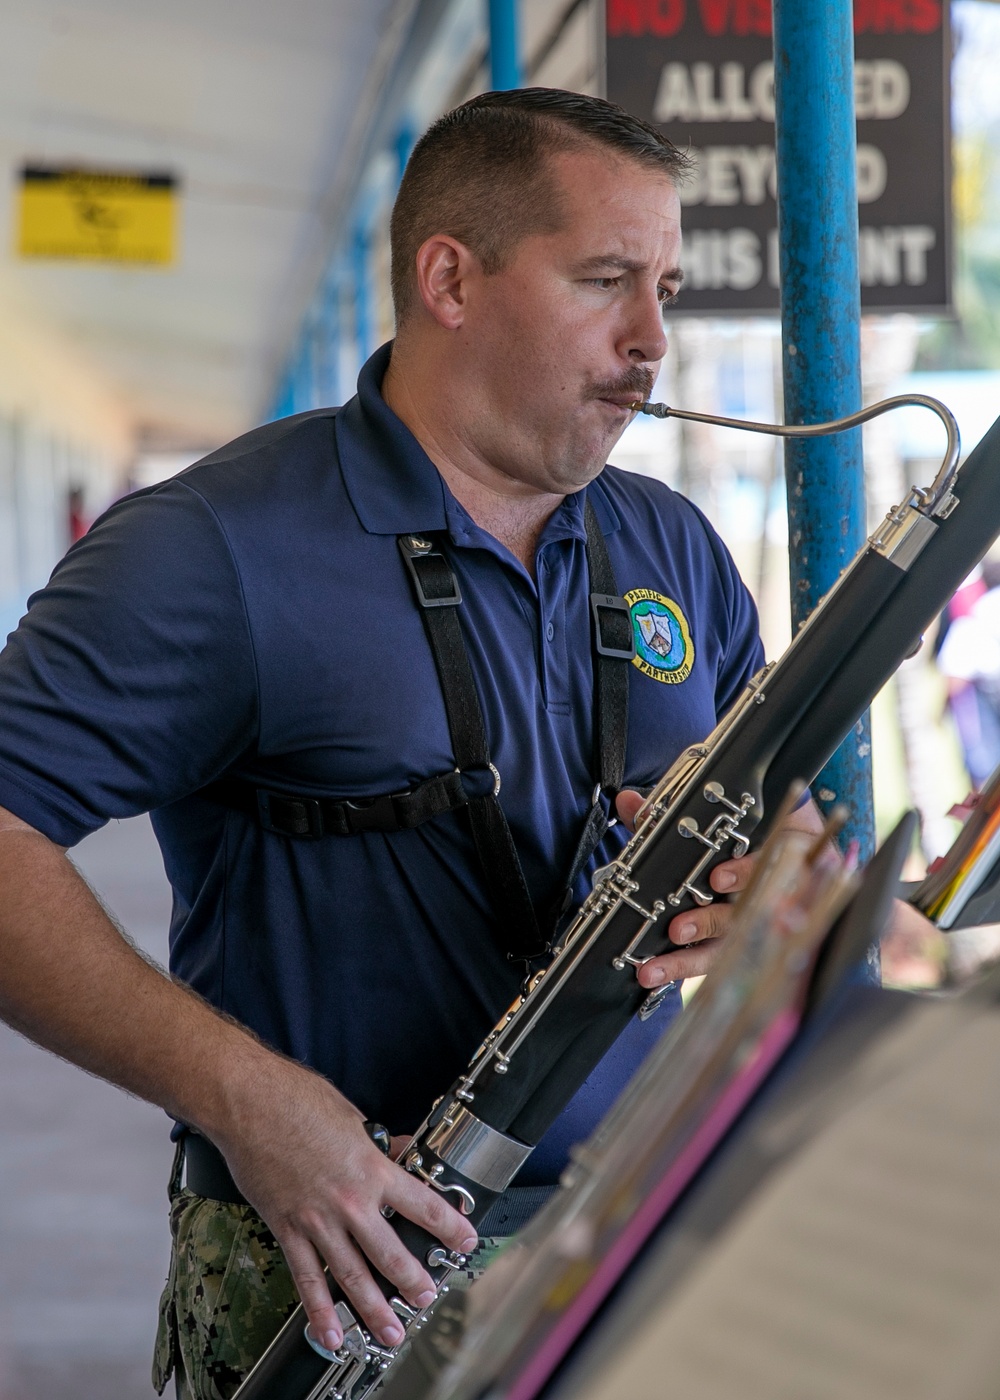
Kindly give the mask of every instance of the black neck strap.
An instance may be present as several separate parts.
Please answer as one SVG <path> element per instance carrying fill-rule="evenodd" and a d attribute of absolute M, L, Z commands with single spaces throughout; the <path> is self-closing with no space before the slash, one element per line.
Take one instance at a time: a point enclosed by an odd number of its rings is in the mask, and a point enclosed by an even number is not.
<path fill-rule="evenodd" d="M 462 600 L 458 581 L 444 552 L 443 539 L 404 534 L 397 541 L 412 582 L 438 672 L 457 769 L 490 769 L 497 780 L 491 793 L 469 799 L 468 811 L 475 846 L 495 903 L 508 957 L 519 960 L 542 956 L 550 943 L 553 917 L 541 918 L 533 906 L 513 838 L 499 799 L 500 777 L 490 757 L 482 711 L 458 612 Z M 612 803 L 624 779 L 628 718 L 629 663 L 635 654 L 629 607 L 618 594 L 608 550 L 589 499 L 585 508 L 594 664 L 595 772 L 599 775 L 590 811 L 574 856 L 568 882 L 569 889 L 607 830 L 609 821 L 599 800 L 602 789 Z"/>
<path fill-rule="evenodd" d="M 623 785 L 625 769 L 628 722 L 629 664 L 636 655 L 630 607 L 617 593 L 617 585 L 606 543 L 589 498 L 585 510 L 586 546 L 589 577 L 595 681 L 595 766 L 603 790 L 613 799 Z"/>

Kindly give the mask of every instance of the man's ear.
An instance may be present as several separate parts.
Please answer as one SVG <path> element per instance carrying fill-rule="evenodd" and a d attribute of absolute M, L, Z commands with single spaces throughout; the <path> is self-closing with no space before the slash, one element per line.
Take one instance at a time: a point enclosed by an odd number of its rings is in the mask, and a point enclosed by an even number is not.
<path fill-rule="evenodd" d="M 469 278 L 479 270 L 478 260 L 464 244 L 447 235 L 439 234 L 431 237 L 422 244 L 416 255 L 416 277 L 419 296 L 427 310 L 444 329 L 457 330 L 462 326 L 466 312 Z"/>

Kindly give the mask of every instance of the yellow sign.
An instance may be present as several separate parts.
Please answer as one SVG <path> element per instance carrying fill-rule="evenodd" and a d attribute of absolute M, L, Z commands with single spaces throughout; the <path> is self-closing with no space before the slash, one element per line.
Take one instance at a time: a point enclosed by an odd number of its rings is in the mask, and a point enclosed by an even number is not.
<path fill-rule="evenodd" d="M 93 170 L 26 167 L 21 173 L 17 250 L 23 258 L 73 259 L 169 265 L 175 258 L 176 182 L 172 175 L 102 172 Z"/>

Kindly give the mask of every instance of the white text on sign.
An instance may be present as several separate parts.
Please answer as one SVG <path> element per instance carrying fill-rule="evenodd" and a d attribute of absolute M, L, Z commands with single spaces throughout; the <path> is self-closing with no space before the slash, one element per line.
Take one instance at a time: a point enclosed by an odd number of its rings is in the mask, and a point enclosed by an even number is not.
<path fill-rule="evenodd" d="M 662 69 L 653 108 L 654 121 L 666 123 L 674 121 L 705 122 L 775 121 L 774 64 L 768 61 L 754 66 L 748 74 L 744 64 L 726 61 L 719 66 L 706 62 L 685 63 L 669 62 Z M 857 119 L 891 120 L 905 113 L 910 100 L 910 81 L 906 68 L 895 60 L 871 60 L 855 62 L 855 114 Z"/>
<path fill-rule="evenodd" d="M 693 164 L 692 172 L 678 190 L 683 205 L 731 206 L 739 204 L 754 206 L 776 198 L 776 160 L 773 146 L 713 146 L 689 151 Z M 869 144 L 857 146 L 856 169 L 857 197 L 860 204 L 870 203 L 880 198 L 886 188 L 888 169 L 885 157 L 878 148 Z"/>
<path fill-rule="evenodd" d="M 757 286 L 766 274 L 768 283 L 775 288 L 779 285 L 778 230 L 770 230 L 765 251 L 758 233 L 746 228 L 726 229 L 695 229 L 685 235 L 682 263 L 685 271 L 685 286 L 697 290 L 724 290 L 747 291 Z M 861 285 L 870 287 L 921 286 L 928 280 L 927 255 L 936 245 L 936 231 L 926 224 L 894 227 L 862 227 L 859 234 L 859 268 Z"/>

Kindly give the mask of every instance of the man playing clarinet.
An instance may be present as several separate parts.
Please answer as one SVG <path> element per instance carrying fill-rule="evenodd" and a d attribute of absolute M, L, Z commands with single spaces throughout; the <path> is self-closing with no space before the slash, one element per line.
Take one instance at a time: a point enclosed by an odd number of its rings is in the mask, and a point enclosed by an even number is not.
<path fill-rule="evenodd" d="M 395 204 L 391 234 L 397 337 L 368 360 L 351 403 L 257 428 L 171 480 L 118 502 L 65 557 L 0 656 L 0 1015 L 37 1042 L 164 1108 L 175 1120 L 174 1253 L 161 1319 L 154 1379 L 161 1391 L 174 1369 L 182 1397 L 229 1397 L 300 1295 L 316 1338 L 332 1351 L 342 1340 L 324 1265 L 377 1339 L 392 1347 L 402 1327 L 372 1278 L 373 1266 L 416 1308 L 432 1293 L 432 1279 L 384 1218 L 387 1208 L 422 1225 L 451 1250 L 473 1251 L 477 1240 L 453 1202 L 379 1151 L 375 1122 L 405 1140 L 516 994 L 534 955 L 620 849 L 642 798 L 683 748 L 704 739 L 763 662 L 754 605 L 723 544 L 697 508 L 659 483 L 605 466 L 638 401 L 648 398 L 666 348 L 663 314 L 682 284 L 679 185 L 687 161 L 653 128 L 595 97 L 534 88 L 478 97 L 439 120 L 416 145 Z M 727 927 L 724 901 L 675 917 L 668 933 L 680 949 L 637 969 L 641 985 L 665 991 L 657 1014 L 631 1024 L 529 1160 L 518 1187 L 536 1191 L 556 1182 L 570 1142 L 585 1137 L 680 1008 L 680 981 L 707 971 Z M 150 811 L 174 895 L 170 978 L 141 958 L 75 872 L 64 851 L 109 820 Z M 713 891 L 738 892 L 748 878 L 749 859 L 716 867 Z M 789 820 L 819 829 L 809 805 Z M 610 596 L 614 607 L 592 612 L 590 594 Z"/>

